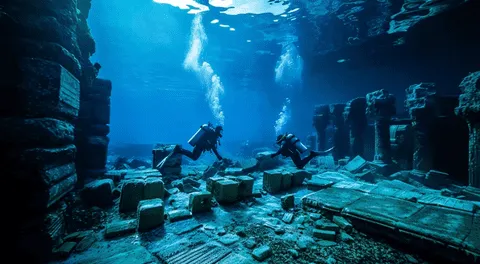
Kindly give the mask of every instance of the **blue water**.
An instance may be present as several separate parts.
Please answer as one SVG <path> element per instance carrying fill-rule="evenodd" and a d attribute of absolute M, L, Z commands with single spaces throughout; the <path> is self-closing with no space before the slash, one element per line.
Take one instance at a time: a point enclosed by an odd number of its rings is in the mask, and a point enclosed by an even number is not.
<path fill-rule="evenodd" d="M 277 4 L 270 5 L 267 1 L 236 1 L 235 8 L 227 9 L 209 7 L 208 11 L 198 12 L 208 7 L 196 4 L 200 9 L 190 8 L 180 3 L 194 1 L 173 1 L 173 5 L 164 0 L 146 1 L 101 1 L 94 4 L 89 16 L 89 24 L 98 48 L 92 59 L 93 63 L 97 61 L 102 65 L 99 77 L 112 80 L 113 86 L 111 101 L 111 131 L 110 136 L 112 144 L 121 143 L 186 142 L 200 125 L 209 121 L 218 124 L 224 124 L 224 141 L 273 141 L 276 134 L 291 129 L 291 106 L 287 102 L 300 91 L 303 62 L 295 46 L 295 33 L 290 24 L 298 10 L 287 5 Z M 284 30 L 272 41 L 265 41 L 266 37 L 261 31 L 261 27 L 254 25 L 257 17 L 280 23 Z M 231 1 L 209 1 L 218 7 L 229 6 Z M 312 103 L 306 108 L 310 119 Z M 312 131 L 297 131 L 306 135 Z"/>

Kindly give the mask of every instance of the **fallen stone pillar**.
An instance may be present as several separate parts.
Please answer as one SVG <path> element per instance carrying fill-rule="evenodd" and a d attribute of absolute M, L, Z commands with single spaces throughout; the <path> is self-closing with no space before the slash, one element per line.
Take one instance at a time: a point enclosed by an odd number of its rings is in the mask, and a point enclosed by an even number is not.
<path fill-rule="evenodd" d="M 333 157 L 335 162 L 339 162 L 337 161 L 344 158 L 348 155 L 349 144 L 348 139 L 348 132 L 347 127 L 345 124 L 344 115 L 343 115 L 346 105 L 347 104 L 330 104 L 330 112 L 331 118 L 333 122 L 334 128 L 333 142 L 335 148 L 333 152 Z"/>
<path fill-rule="evenodd" d="M 412 125 L 414 132 L 414 149 L 412 169 L 416 172 L 424 174 L 431 170 L 433 165 L 432 148 L 429 135 L 432 122 L 434 118 L 434 109 L 436 92 L 435 89 L 435 84 L 431 83 L 422 83 L 413 85 L 406 89 L 406 97 L 405 106 L 409 111 L 410 116 L 412 120 Z"/>
<path fill-rule="evenodd" d="M 462 93 L 460 96 L 459 105 L 455 110 L 456 114 L 462 117 L 467 121 L 469 129 L 469 186 L 480 188 L 480 71 L 477 71 L 464 78 L 460 85 Z"/>
<path fill-rule="evenodd" d="M 316 105 L 315 108 L 313 119 L 313 126 L 315 127 L 317 134 L 317 138 L 318 150 L 324 150 L 327 148 L 326 141 L 326 131 L 325 131 L 330 121 L 330 115 L 329 111 L 330 111 L 329 105 Z"/>
<path fill-rule="evenodd" d="M 366 107 L 366 115 L 375 120 L 375 153 L 374 162 L 389 164 L 392 162 L 389 129 L 392 116 L 396 114 L 395 101 L 395 97 L 386 90 L 384 89 L 367 94 L 366 99 L 367 106 Z"/>
<path fill-rule="evenodd" d="M 356 98 L 348 102 L 345 108 L 344 114 L 344 118 L 346 123 L 349 127 L 350 135 L 350 154 L 351 158 L 358 156 L 364 156 L 364 147 L 365 143 L 364 136 L 365 130 L 368 124 L 367 119 L 365 112 L 366 104 L 366 100 L 363 96 L 359 98 Z"/>

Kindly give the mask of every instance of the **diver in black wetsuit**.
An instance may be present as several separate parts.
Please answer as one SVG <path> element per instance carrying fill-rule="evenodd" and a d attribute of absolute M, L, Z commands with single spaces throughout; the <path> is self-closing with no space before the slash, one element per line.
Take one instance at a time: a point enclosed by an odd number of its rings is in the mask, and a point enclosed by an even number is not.
<path fill-rule="evenodd" d="M 309 156 L 303 159 L 301 158 L 301 154 L 308 149 L 301 143 L 299 139 L 294 136 L 296 135 L 290 134 L 286 134 L 277 136 L 276 144 L 280 145 L 280 149 L 275 153 L 270 156 L 273 158 L 277 156 L 281 155 L 285 157 L 290 157 L 298 169 L 302 169 L 309 161 L 318 156 L 325 155 L 329 153 L 334 149 L 333 147 L 325 151 L 315 151 L 311 150 Z"/>
<path fill-rule="evenodd" d="M 219 140 L 222 136 L 223 130 L 223 126 L 217 126 L 214 128 L 210 123 L 207 125 L 203 125 L 201 128 L 204 132 L 196 142 L 192 141 L 193 137 L 189 142 L 195 148 L 191 151 L 181 148 L 178 144 L 175 148 L 173 152 L 186 156 L 195 161 L 200 157 L 203 152 L 208 151 L 212 151 L 219 161 L 223 159 L 217 150 L 217 144 L 220 145 L 220 141 Z"/>

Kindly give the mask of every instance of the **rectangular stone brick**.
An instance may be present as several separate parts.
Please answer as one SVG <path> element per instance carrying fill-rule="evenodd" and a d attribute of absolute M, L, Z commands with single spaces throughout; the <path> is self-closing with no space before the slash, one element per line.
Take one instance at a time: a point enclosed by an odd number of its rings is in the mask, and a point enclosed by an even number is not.
<path fill-rule="evenodd" d="M 217 182 L 216 185 L 215 199 L 220 203 L 228 203 L 237 201 L 239 192 L 239 183 L 231 180 L 223 180 Z"/>

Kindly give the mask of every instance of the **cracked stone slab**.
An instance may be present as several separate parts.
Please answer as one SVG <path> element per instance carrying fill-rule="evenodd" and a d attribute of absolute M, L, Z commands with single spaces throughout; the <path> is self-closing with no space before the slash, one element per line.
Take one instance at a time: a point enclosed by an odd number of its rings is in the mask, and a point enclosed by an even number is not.
<path fill-rule="evenodd" d="M 425 238 L 445 243 L 451 246 L 460 247 L 462 243 L 469 234 L 472 229 L 473 219 L 473 214 L 457 210 L 435 206 L 426 205 L 419 211 L 407 219 L 397 222 L 396 225 L 400 232 L 412 235 L 419 238 Z"/>
<path fill-rule="evenodd" d="M 359 199 L 348 206 L 342 211 L 342 214 L 352 218 L 354 218 L 384 226 L 394 229 L 396 222 L 407 219 L 422 209 L 424 205 L 383 196 L 375 195 L 369 195 Z"/>
<path fill-rule="evenodd" d="M 304 206 L 311 207 L 318 209 L 323 209 L 338 212 L 342 211 L 346 207 L 356 201 L 365 196 L 367 194 L 354 190 L 350 189 L 346 189 L 336 188 L 332 187 L 332 188 L 325 189 L 305 196 L 302 199 L 302 203 Z"/>
<path fill-rule="evenodd" d="M 350 182 L 342 181 L 344 182 L 340 182 L 333 185 L 333 187 L 337 188 L 348 189 L 354 190 L 362 192 L 367 193 L 371 192 L 373 189 L 377 188 L 377 186 L 373 184 L 371 184 L 360 182 Z"/>

